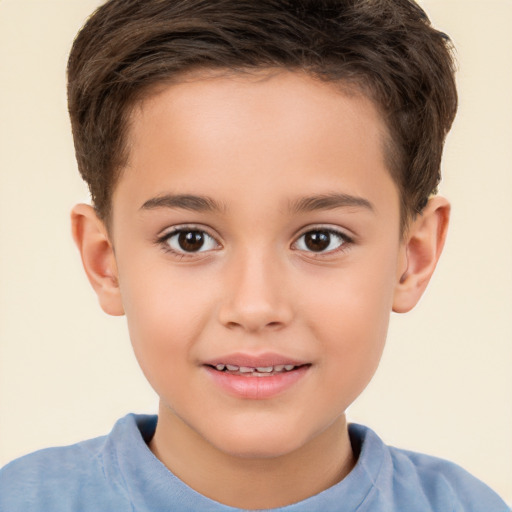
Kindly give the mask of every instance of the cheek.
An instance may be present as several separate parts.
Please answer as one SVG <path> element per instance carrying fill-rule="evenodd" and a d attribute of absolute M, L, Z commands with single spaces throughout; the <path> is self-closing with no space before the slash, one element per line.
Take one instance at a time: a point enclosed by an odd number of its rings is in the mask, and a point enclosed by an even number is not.
<path fill-rule="evenodd" d="M 338 337 L 342 346 L 352 346 L 357 339 L 365 345 L 373 340 L 380 340 L 385 336 L 392 307 L 394 291 L 395 262 L 393 258 L 372 258 L 363 259 L 334 273 L 327 274 L 314 282 L 307 285 L 308 292 L 307 301 L 301 306 L 312 313 L 311 320 L 318 328 L 325 329 L 331 333 L 333 337 Z"/>
<path fill-rule="evenodd" d="M 199 322 L 198 312 L 205 308 L 205 301 L 209 293 L 209 281 L 202 273 L 189 270 L 178 270 L 162 256 L 150 258 L 137 257 L 135 253 L 132 258 L 119 264 L 119 280 L 123 304 L 129 324 L 134 334 L 153 333 L 159 339 L 175 334 L 182 334 L 192 326 L 190 319 L 196 317 Z"/>
<path fill-rule="evenodd" d="M 384 348 L 392 305 L 394 286 L 394 267 L 391 259 L 381 259 L 358 267 L 354 266 L 349 270 L 345 269 L 328 283 L 328 293 L 310 293 L 310 303 L 304 306 L 314 315 L 310 316 L 310 327 L 314 332 L 315 337 L 322 345 L 322 351 L 327 357 L 324 362 L 328 369 L 329 389 L 333 389 L 333 395 L 342 388 L 346 393 L 338 396 L 347 401 L 341 405 L 346 408 L 367 385 L 376 370 Z M 310 290 L 322 288 L 309 286 Z M 325 299 L 326 294 L 330 299 Z"/>
<path fill-rule="evenodd" d="M 194 345 L 200 337 L 208 318 L 208 313 L 211 309 L 207 284 L 201 284 L 169 271 L 169 267 L 162 264 L 161 268 L 147 266 L 143 274 L 131 271 L 129 276 L 141 276 L 131 279 L 123 280 L 123 275 L 120 270 L 120 285 L 131 341 L 137 360 L 150 383 L 157 389 L 159 383 L 171 375 L 179 375 L 187 362 L 194 362 Z"/>

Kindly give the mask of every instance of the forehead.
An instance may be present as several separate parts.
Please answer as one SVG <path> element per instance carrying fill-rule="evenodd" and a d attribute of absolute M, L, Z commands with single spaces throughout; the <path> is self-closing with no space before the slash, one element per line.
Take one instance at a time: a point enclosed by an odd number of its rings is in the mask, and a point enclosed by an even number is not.
<path fill-rule="evenodd" d="M 388 135 L 382 118 L 372 101 L 357 91 L 343 90 L 300 73 L 268 72 L 214 76 L 189 76 L 178 83 L 161 86 L 137 106 L 131 114 L 129 137 L 129 162 L 114 192 L 114 210 L 117 196 L 131 194 L 131 200 L 141 204 L 158 194 L 173 193 L 217 195 L 219 200 L 228 203 L 247 195 L 244 200 L 249 202 L 259 195 L 274 197 L 280 191 L 290 196 L 311 193 L 329 193 L 338 186 L 340 192 L 360 196 L 367 194 L 365 187 L 374 183 L 377 178 L 389 182 L 391 178 L 386 163 L 384 148 Z"/>

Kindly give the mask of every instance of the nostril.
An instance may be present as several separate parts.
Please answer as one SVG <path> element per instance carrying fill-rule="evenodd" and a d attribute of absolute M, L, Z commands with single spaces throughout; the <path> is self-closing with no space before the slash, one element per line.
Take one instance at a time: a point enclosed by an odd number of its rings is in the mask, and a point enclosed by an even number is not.
<path fill-rule="evenodd" d="M 281 328 L 284 326 L 284 322 L 275 321 L 264 323 L 264 322 L 260 324 L 256 325 L 249 325 L 249 322 L 246 322 L 245 324 L 233 321 L 225 322 L 225 326 L 229 329 L 235 329 L 240 328 L 257 331 L 262 330 L 276 330 Z"/>

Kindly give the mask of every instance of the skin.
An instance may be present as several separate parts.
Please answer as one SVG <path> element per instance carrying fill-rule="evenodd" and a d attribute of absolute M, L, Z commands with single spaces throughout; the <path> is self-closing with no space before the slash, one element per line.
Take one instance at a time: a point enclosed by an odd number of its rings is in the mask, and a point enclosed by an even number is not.
<path fill-rule="evenodd" d="M 164 87 L 141 103 L 132 116 L 129 140 L 130 160 L 114 190 L 110 232 L 87 205 L 77 205 L 72 214 L 74 235 L 88 276 L 106 313 L 126 316 L 133 348 L 146 377 L 160 397 L 159 422 L 150 446 L 155 455 L 184 482 L 208 497 L 231 506 L 250 509 L 282 506 L 305 499 L 335 484 L 350 472 L 356 462 L 348 435 L 345 410 L 365 388 L 375 372 L 384 347 L 390 311 L 407 311 L 415 305 L 427 285 L 443 246 L 450 208 L 445 199 L 435 197 L 401 237 L 398 190 L 386 166 L 383 148 L 388 132 L 374 104 L 359 93 L 347 94 L 298 73 L 282 72 L 253 75 L 201 77 Z M 216 384 L 204 363 L 241 353 L 257 356 L 268 352 L 309 364 L 303 376 L 283 392 L 262 400 L 231 395 Z M 176 236 L 164 239 L 175 227 L 201 230 L 208 235 L 201 251 L 185 253 Z M 335 231 L 326 250 L 314 251 L 304 242 L 321 229 Z M 207 196 L 218 208 L 205 210 L 204 203 L 170 199 L 177 195 Z M 335 195 L 336 201 L 316 203 L 316 208 L 305 208 L 304 198 Z"/>

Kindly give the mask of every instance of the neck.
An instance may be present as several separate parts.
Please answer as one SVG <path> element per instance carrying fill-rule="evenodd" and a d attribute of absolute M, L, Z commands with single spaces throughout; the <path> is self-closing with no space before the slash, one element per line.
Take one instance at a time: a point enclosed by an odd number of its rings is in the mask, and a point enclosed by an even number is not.
<path fill-rule="evenodd" d="M 193 489 L 211 499 L 229 506 L 246 509 L 264 509 L 282 507 L 305 499 L 321 492 L 342 480 L 355 465 L 355 460 L 351 447 L 345 415 L 340 417 L 329 427 L 295 451 L 274 457 L 241 457 L 219 450 L 190 428 L 171 412 L 161 407 L 157 427 L 149 446 L 153 453 L 179 478 Z"/>

